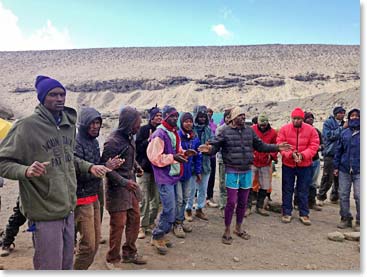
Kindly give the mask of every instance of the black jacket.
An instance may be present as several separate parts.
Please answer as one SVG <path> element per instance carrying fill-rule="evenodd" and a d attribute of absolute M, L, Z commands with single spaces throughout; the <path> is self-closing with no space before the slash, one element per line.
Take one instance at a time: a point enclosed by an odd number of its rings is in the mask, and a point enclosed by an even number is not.
<path fill-rule="evenodd" d="M 96 138 L 90 136 L 88 133 L 89 126 L 93 120 L 100 119 L 102 124 L 101 114 L 93 108 L 88 107 L 82 109 L 79 114 L 78 121 L 78 131 L 74 153 L 79 158 L 94 164 L 100 164 L 100 149 L 99 144 Z M 83 174 L 81 172 L 77 172 L 77 198 L 83 198 L 89 196 L 95 195 L 98 193 L 102 180 L 96 177 L 89 173 Z"/>
<path fill-rule="evenodd" d="M 252 128 L 246 126 L 240 129 L 233 127 L 229 125 L 226 125 L 219 134 L 210 141 L 210 145 L 214 146 L 209 154 L 214 154 L 221 149 L 221 151 L 223 158 L 223 162 L 226 168 L 232 168 L 241 171 L 245 171 L 250 170 L 253 163 L 254 157 L 253 151 L 254 149 L 259 152 L 278 152 L 278 147 L 274 144 L 267 144 L 262 141 L 255 133 Z"/>
<path fill-rule="evenodd" d="M 155 127 L 149 123 L 146 125 L 142 126 L 138 133 L 137 132 L 136 141 L 136 160 L 142 168 L 143 168 L 144 172 L 150 173 L 154 173 L 152 168 L 151 163 L 148 158 L 147 155 L 146 151 L 149 143 L 148 138 L 149 140 L 150 131 L 150 129 L 152 134 L 156 129 L 156 127 Z"/>

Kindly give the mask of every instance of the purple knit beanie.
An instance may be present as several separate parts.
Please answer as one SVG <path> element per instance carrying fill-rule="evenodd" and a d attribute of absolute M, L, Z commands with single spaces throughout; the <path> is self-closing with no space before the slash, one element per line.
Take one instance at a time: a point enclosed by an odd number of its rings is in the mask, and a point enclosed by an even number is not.
<path fill-rule="evenodd" d="M 49 77 L 40 75 L 36 77 L 36 80 L 35 85 L 37 92 L 37 97 L 41 104 L 42 103 L 43 104 L 46 97 L 49 91 L 57 87 L 59 87 L 63 89 L 66 93 L 66 91 L 62 84 L 58 81 Z"/>

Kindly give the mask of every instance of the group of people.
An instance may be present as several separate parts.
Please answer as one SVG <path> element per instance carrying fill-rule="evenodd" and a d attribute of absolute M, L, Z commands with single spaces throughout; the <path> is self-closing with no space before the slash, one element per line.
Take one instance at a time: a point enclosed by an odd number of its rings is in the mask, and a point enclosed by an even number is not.
<path fill-rule="evenodd" d="M 209 220 L 204 207 L 219 207 L 224 219 L 224 231 L 221 239 L 224 244 L 232 244 L 231 228 L 232 216 L 236 212 L 236 222 L 233 234 L 244 240 L 250 239 L 250 234 L 242 227 L 246 211 L 251 209 L 252 195 L 256 195 L 256 213 L 268 217 L 264 202 L 271 192 L 272 162 L 278 162 L 278 152 L 282 158 L 282 223 L 290 223 L 292 219 L 293 202 L 298 208 L 300 221 L 305 225 L 310 225 L 309 208 L 319 209 L 334 179 L 333 200 L 340 198 L 340 228 L 353 227 L 349 201 L 352 183 L 357 207 L 356 226 L 359 226 L 360 111 L 353 108 L 348 114 L 348 122 L 343 121 L 345 110 L 341 107 L 335 107 L 333 115 L 324 124 L 322 133 L 313 126 L 314 115 L 297 107 L 291 112 L 291 123 L 285 125 L 278 131 L 271 127 L 266 113 L 260 114 L 252 126 L 246 126 L 246 113 L 240 106 L 225 110 L 222 122 L 218 127 L 212 119 L 213 111 L 205 106 L 196 106 L 192 112 L 179 113 L 175 107 L 166 105 L 161 109 L 156 106 L 149 110 L 148 123 L 141 127 L 142 120 L 140 112 L 129 106 L 123 107 L 119 113 L 118 127 L 108 136 L 101 151 L 98 140 L 103 122 L 101 114 L 93 107 L 82 107 L 77 116 L 76 110 L 65 106 L 66 90 L 60 82 L 47 76 L 37 76 L 35 85 L 39 104 L 32 115 L 16 121 L 0 145 L 0 177 L 19 180 L 19 196 L 12 215 L 1 239 L 1 247 L 8 255 L 20 225 L 28 221 L 27 231 L 31 232 L 34 249 L 33 265 L 35 269 L 88 269 L 93 262 L 101 240 L 101 226 L 104 207 L 109 212 L 109 249 L 106 255 L 106 266 L 111 269 L 121 263 L 146 264 L 147 260 L 137 252 L 136 241 L 151 234 L 151 245 L 164 256 L 173 245 L 166 234 L 172 232 L 177 238 L 183 238 L 193 230 L 192 222 L 194 216 L 201 220 Z M 316 197 L 318 175 L 320 171 L 319 150 L 324 154 L 324 170 L 319 192 Z M 213 192 L 217 162 L 219 169 L 219 204 L 214 201 Z M 122 246 L 122 236 L 125 231 L 125 239 Z"/>

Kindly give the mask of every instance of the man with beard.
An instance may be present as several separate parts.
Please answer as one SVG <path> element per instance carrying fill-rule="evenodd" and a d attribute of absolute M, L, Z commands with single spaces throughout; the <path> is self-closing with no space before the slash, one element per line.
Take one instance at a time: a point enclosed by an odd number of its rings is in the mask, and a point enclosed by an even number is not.
<path fill-rule="evenodd" d="M 356 109 L 352 109 L 348 114 L 348 120 L 344 127 L 346 128 L 341 134 L 340 138 L 336 146 L 334 161 L 334 175 L 339 177 L 340 212 L 341 220 L 337 227 L 343 229 L 350 227 L 352 227 L 352 223 L 353 217 L 350 212 L 350 197 L 351 187 L 353 183 L 353 190 L 357 214 L 356 212 L 355 231 L 359 231 L 360 225 L 360 110 Z"/>
<path fill-rule="evenodd" d="M 157 224 L 152 233 L 151 243 L 157 250 L 159 254 L 164 255 L 167 253 L 167 247 L 173 246 L 164 236 L 171 231 L 171 230 L 176 218 L 176 204 L 175 187 L 183 173 L 183 163 L 188 161 L 187 160 L 182 149 L 179 135 L 177 131 L 177 123 L 179 114 L 175 108 L 170 106 L 165 106 L 163 109 L 163 119 L 161 124 L 152 135 L 147 150 L 147 154 L 148 158 L 152 164 L 155 179 L 159 192 L 162 205 L 162 210 Z"/>
<path fill-rule="evenodd" d="M 136 141 L 136 159 L 144 171 L 143 176 L 137 178 L 137 182 L 142 190 L 142 199 L 140 203 L 140 211 L 141 215 L 140 222 L 140 228 L 138 236 L 139 239 L 144 239 L 147 232 L 152 230 L 154 227 L 154 222 L 158 214 L 159 202 L 159 192 L 154 180 L 154 176 L 152 166 L 147 156 L 146 151 L 150 137 L 161 123 L 162 119 L 162 111 L 156 106 L 149 111 L 149 121 L 147 125 L 142 126 L 137 134 Z"/>
<path fill-rule="evenodd" d="M 98 194 L 103 182 L 100 178 L 97 178 L 90 174 L 84 174 L 77 171 L 77 205 L 75 211 L 75 227 L 76 233 L 80 233 L 79 242 L 77 243 L 74 264 L 74 270 L 87 270 L 92 263 L 100 242 L 101 230 L 101 226 L 100 203 Z M 78 118 L 78 132 L 76 140 L 75 152 L 75 156 L 86 161 L 96 164 L 100 164 L 100 148 L 97 140 L 102 124 L 102 118 L 100 113 L 92 107 L 83 107 L 80 111 Z M 108 160 L 105 165 L 112 170 L 119 167 L 124 162 L 117 156 Z"/>
<path fill-rule="evenodd" d="M 75 124 L 77 116 L 75 110 L 65 106 L 66 90 L 60 82 L 47 76 L 37 76 L 35 84 L 38 99 L 40 103 L 33 114 L 29 116 L 16 121 L 7 136 L 0 145 L 0 176 L 10 179 L 19 180 L 20 205 L 22 214 L 28 219 L 35 251 L 33 261 L 35 269 L 50 270 L 70 270 L 73 266 L 74 238 L 74 210 L 76 203 L 76 169 L 83 173 L 90 173 L 95 176 L 101 177 L 110 170 L 104 166 L 91 164 L 74 156 L 75 137 L 76 131 Z"/>
<path fill-rule="evenodd" d="M 292 146 L 290 150 L 281 151 L 282 159 L 282 216 L 281 221 L 284 223 L 290 223 L 292 218 L 292 203 L 294 191 L 296 189 L 298 199 L 299 215 L 300 221 L 305 225 L 312 225 L 309 217 L 308 198 L 309 188 L 312 178 L 312 159 L 317 152 L 319 147 L 319 139 L 316 130 L 308 124 L 303 123 L 304 117 L 304 113 L 302 109 L 298 107 L 292 111 L 291 116 L 292 122 L 282 126 L 278 134 L 277 141 L 279 144 L 286 141 Z"/>

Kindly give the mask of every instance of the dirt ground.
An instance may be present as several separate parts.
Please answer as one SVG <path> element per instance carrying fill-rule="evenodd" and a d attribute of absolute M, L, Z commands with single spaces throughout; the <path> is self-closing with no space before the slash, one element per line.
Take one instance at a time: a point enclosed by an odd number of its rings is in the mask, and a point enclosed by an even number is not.
<path fill-rule="evenodd" d="M 327 239 L 327 233 L 337 231 L 336 225 L 339 220 L 339 205 L 327 203 L 321 212 L 311 210 L 310 217 L 312 221 L 312 226 L 304 226 L 298 219 L 298 212 L 293 210 L 293 221 L 289 224 L 280 223 L 280 213 L 273 213 L 267 218 L 253 212 L 244 222 L 244 228 L 253 236 L 248 242 L 233 235 L 234 240 L 232 245 L 222 245 L 221 238 L 224 228 L 223 220 L 218 209 L 210 208 L 205 209 L 210 218 L 208 222 L 197 219 L 193 220 L 193 232 L 188 234 L 185 239 L 179 239 L 170 234 L 170 237 L 174 243 L 174 248 L 169 249 L 169 253 L 164 256 L 158 255 L 150 244 L 150 237 L 137 241 L 138 251 L 146 257 L 148 261 L 147 265 L 120 264 L 121 270 L 242 270 L 352 270 L 356 271 L 360 270 L 360 261 L 359 242 L 348 241 L 340 242 L 334 242 Z M 0 259 L 0 266 L 7 270 L 14 270 L 33 269 L 32 261 L 33 251 L 31 240 L 31 233 L 25 232 L 27 226 L 23 225 L 15 242 L 16 247 L 11 255 Z M 0 217 L 0 226 L 4 228 L 18 194 L 18 187 L 15 181 L 7 180 L 5 186 L 0 190 L 2 201 Z M 91 270 L 106 270 L 105 257 L 107 250 L 107 243 L 100 246 Z M 281 182 L 280 169 L 278 164 L 277 175 L 273 179 L 273 192 L 272 197 L 274 201 L 280 201 L 280 186 Z M 105 210 L 102 228 L 102 234 L 104 238 L 108 239 L 108 229 L 109 215 Z M 351 201 L 352 214 L 355 214 L 355 202 Z M 216 182 L 215 191 L 215 198 L 218 198 L 218 185 Z M 235 222 L 235 216 L 232 222 L 233 227 Z"/>

